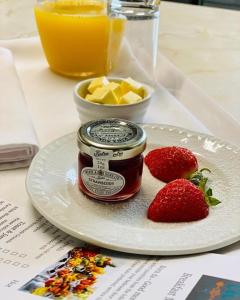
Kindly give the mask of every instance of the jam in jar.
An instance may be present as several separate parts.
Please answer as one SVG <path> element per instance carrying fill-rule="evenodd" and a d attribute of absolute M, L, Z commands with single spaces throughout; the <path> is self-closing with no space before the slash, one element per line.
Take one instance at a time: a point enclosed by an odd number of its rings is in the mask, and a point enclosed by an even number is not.
<path fill-rule="evenodd" d="M 93 198 L 104 201 L 118 201 L 125 200 L 131 197 L 140 190 L 141 184 L 143 165 L 143 157 L 142 153 L 146 146 L 146 135 L 143 129 L 139 126 L 129 121 L 118 119 L 103 119 L 91 121 L 81 126 L 78 132 L 78 144 L 79 148 L 78 165 L 78 175 L 79 189 L 85 194 Z"/>

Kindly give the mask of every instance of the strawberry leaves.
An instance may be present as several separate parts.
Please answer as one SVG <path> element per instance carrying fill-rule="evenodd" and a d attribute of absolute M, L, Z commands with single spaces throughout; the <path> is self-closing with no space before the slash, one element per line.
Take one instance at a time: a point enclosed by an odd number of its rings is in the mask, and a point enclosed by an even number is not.
<path fill-rule="evenodd" d="M 203 172 L 205 171 L 209 173 L 211 173 L 211 172 L 208 168 L 204 168 L 192 174 L 188 179 L 189 180 L 201 190 L 204 194 L 206 203 L 210 206 L 215 206 L 221 203 L 221 201 L 214 197 L 212 197 L 213 193 L 211 188 L 206 189 L 206 185 L 208 181 L 208 177 L 204 176 Z"/>
<path fill-rule="evenodd" d="M 211 206 L 215 206 L 221 203 L 221 201 L 216 198 L 212 197 L 212 189 L 210 188 L 209 187 L 205 193 L 205 199 L 208 205 Z"/>

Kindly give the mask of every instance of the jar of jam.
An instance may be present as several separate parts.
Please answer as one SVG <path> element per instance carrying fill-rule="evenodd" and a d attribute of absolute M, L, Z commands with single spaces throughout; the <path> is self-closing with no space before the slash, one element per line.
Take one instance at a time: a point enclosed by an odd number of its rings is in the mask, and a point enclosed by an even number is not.
<path fill-rule="evenodd" d="M 78 165 L 79 189 L 85 194 L 96 199 L 106 201 L 121 201 L 130 198 L 140 190 L 143 166 L 143 157 L 142 153 L 146 146 L 146 135 L 143 129 L 139 126 L 129 121 L 118 119 L 103 119 L 91 121 L 81 126 L 78 132 L 78 144 L 79 148 Z"/>

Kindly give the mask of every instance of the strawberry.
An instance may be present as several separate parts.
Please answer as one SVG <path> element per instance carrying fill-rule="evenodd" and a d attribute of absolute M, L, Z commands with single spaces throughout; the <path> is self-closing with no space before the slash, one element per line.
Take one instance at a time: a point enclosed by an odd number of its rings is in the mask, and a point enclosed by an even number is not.
<path fill-rule="evenodd" d="M 153 176 L 165 182 L 169 182 L 176 179 L 181 178 L 187 178 L 193 173 L 198 170 L 198 165 L 197 160 L 193 153 L 189 150 L 185 148 L 173 146 L 164 147 L 152 150 L 147 154 L 145 158 L 145 162 Z"/>
<path fill-rule="evenodd" d="M 191 177 L 192 182 L 186 179 L 177 179 L 165 185 L 158 193 L 153 201 L 149 206 L 147 215 L 150 220 L 157 222 L 186 222 L 199 220 L 204 218 L 208 216 L 209 212 L 209 206 L 214 206 L 220 203 L 220 201 L 212 197 L 212 191 L 210 188 L 205 192 L 205 186 L 208 179 L 202 175 L 202 171 L 208 169 L 204 169 L 199 172 L 197 172 Z"/>

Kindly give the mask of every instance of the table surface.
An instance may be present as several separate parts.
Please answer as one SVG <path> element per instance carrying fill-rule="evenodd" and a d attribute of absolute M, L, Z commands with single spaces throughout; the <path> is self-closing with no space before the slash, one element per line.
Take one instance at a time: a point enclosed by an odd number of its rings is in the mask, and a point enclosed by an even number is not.
<path fill-rule="evenodd" d="M 160 39 L 160 51 L 191 79 L 209 95 L 213 97 L 225 110 L 229 112 L 240 122 L 240 106 L 239 102 L 240 86 L 240 11 L 229 10 L 184 4 L 166 2 L 162 2 L 161 6 Z"/>
<path fill-rule="evenodd" d="M 240 85 L 240 11 L 236 11 L 214 8 L 192 5 L 168 2 L 162 1 L 161 6 L 160 37 L 160 45 L 159 50 L 193 81 L 236 119 L 240 122 L 240 107 L 239 103 Z M 1 11 L 0 16 L 2 23 L 0 30 L 0 39 L 13 36 L 22 32 L 26 32 L 33 34 L 36 32 L 32 10 L 35 0 L 23 0 L 20 2 L 17 0 L 3 0 L 0 4 Z"/>
<path fill-rule="evenodd" d="M 240 43 L 236 43 L 240 39 L 237 35 L 240 24 L 237 19 L 240 17 L 240 12 L 227 11 L 209 8 L 163 2 L 161 7 L 162 15 L 161 19 L 160 48 L 161 52 L 166 56 L 181 70 L 186 74 L 205 91 L 230 112 L 240 121 L 240 105 L 237 96 L 237 91 L 240 87 L 237 83 L 238 73 L 240 69 L 236 67 L 240 64 L 240 58 L 237 56 L 240 49 Z M 56 114 L 56 107 L 47 106 L 48 97 L 45 96 L 43 89 L 42 93 L 35 95 L 35 99 L 30 104 L 30 110 L 34 112 L 33 116 L 34 126 L 38 129 L 38 136 L 40 141 L 44 144 L 56 137 L 62 135 L 62 127 L 57 125 L 63 123 L 65 133 L 73 130 L 78 123 L 77 117 L 69 118 L 69 115 L 76 112 L 74 107 L 69 107 L 67 115 Z M 23 205 L 29 201 L 26 192 L 24 184 L 26 174 L 26 170 L 22 169 L 0 173 L 0 196 L 19 205 Z M 47 78 L 52 78 L 51 84 L 55 80 L 50 73 L 43 71 L 31 80 L 30 75 L 25 74 L 23 85 L 23 90 L 28 78 L 33 85 L 29 88 L 26 100 L 31 99 L 31 95 L 35 92 L 35 86 L 37 83 L 37 79 L 43 76 Z M 218 253 L 227 253 L 234 250 L 239 254 L 240 242 L 234 245 L 218 251 Z M 66 101 L 69 95 L 58 102 L 57 112 L 63 112 L 66 106 Z M 52 115 L 56 115 L 54 126 L 52 124 Z M 68 81 L 66 85 L 72 86 L 72 81 Z M 24 56 L 25 53 L 20 53 Z M 226 28 L 224 25 L 226 21 Z"/>

